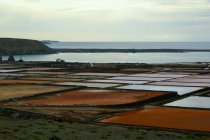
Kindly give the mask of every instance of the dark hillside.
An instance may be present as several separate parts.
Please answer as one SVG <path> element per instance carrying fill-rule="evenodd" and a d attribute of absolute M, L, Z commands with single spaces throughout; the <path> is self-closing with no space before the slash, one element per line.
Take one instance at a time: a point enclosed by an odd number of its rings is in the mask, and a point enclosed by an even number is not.
<path fill-rule="evenodd" d="M 55 51 L 45 45 L 41 42 L 36 40 L 20 39 L 6 38 L 0 38 L 0 55 L 6 55 L 10 54 L 14 55 L 33 54 L 48 54 L 55 53 Z"/>

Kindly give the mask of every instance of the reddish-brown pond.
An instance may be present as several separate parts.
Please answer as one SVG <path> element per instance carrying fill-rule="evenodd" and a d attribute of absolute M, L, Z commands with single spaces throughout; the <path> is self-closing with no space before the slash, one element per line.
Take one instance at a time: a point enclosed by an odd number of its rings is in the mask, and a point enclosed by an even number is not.
<path fill-rule="evenodd" d="M 142 126 L 161 127 L 165 128 L 182 129 L 189 130 L 202 131 L 206 131 L 210 132 L 210 111 L 206 110 L 185 109 L 178 108 L 158 107 L 148 107 L 148 108 L 136 110 L 137 111 L 131 111 L 127 112 L 102 120 L 101 122 L 111 123 L 116 124 L 137 125 Z"/>
<path fill-rule="evenodd" d="M 53 96 L 46 99 L 39 99 L 21 102 L 24 104 L 46 105 L 85 105 L 112 105 L 127 104 L 145 100 L 163 95 L 168 94 L 170 93 L 165 92 L 161 92 L 143 91 L 139 91 L 119 90 L 109 90 L 91 89 L 85 89 L 87 90 L 82 90 L 70 91 L 62 93 L 58 96 Z"/>

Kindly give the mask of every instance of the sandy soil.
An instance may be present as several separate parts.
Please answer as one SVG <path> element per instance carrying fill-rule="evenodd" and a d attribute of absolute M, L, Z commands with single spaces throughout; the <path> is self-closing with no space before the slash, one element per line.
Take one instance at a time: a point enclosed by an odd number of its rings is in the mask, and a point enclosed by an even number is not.
<path fill-rule="evenodd" d="M 73 81 L 77 80 L 78 82 L 78 79 L 70 79 L 58 78 L 37 78 L 33 77 L 31 78 L 23 78 L 23 80 L 27 80 L 38 81 L 45 81 L 58 82 L 63 82 L 72 81 L 73 80 Z"/>
<path fill-rule="evenodd" d="M 42 84 L 51 83 L 51 81 L 40 81 L 42 80 L 38 81 L 34 80 L 35 81 L 29 80 L 0 80 L 0 84 Z"/>
<path fill-rule="evenodd" d="M 43 86 L 33 85 L 7 85 L 5 86 L 0 86 L 0 100 L 3 100 L 11 98 L 16 98 L 20 97 L 31 96 L 36 94 L 40 94 L 43 93 L 56 91 L 68 89 L 67 87 L 51 86 L 45 86 L 41 85 Z"/>
<path fill-rule="evenodd" d="M 69 74 L 65 72 L 53 72 L 39 71 L 27 71 L 29 72 L 25 72 L 23 73 L 30 74 L 55 74 L 55 75 L 59 74 L 64 75 L 65 74 Z"/>
<path fill-rule="evenodd" d="M 42 67 L 33 67 L 29 68 L 22 69 L 24 70 L 33 71 L 38 71 L 51 70 L 62 70 L 64 68 L 56 68 Z"/>
<path fill-rule="evenodd" d="M 96 118 L 104 116 L 111 113 L 116 113 L 122 111 L 126 111 L 126 109 L 118 109 L 113 108 L 111 109 L 92 107 L 12 107 L 13 109 L 18 110 L 25 111 L 29 112 L 38 113 L 55 116 L 56 117 L 62 118 L 66 120 L 72 120 L 82 122 L 87 122 Z"/>
<path fill-rule="evenodd" d="M 210 111 L 205 110 L 185 109 L 176 108 L 162 107 L 148 107 L 148 108 L 136 110 L 137 111 L 131 111 L 114 116 L 110 118 L 105 119 L 100 122 L 103 122 L 116 124 L 137 125 L 144 126 L 161 127 L 165 128 L 182 129 L 200 131 L 205 131 L 210 132 Z"/>

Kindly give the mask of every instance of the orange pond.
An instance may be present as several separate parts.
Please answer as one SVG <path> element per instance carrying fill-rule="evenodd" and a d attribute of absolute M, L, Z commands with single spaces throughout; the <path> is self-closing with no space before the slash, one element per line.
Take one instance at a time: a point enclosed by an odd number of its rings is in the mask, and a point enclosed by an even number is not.
<path fill-rule="evenodd" d="M 142 91 L 138 91 L 118 90 L 108 90 L 90 89 L 84 89 L 86 90 L 82 90 L 70 91 L 59 94 L 59 96 L 52 96 L 46 99 L 41 99 L 26 101 L 21 102 L 24 104 L 47 105 L 80 105 L 84 104 L 93 105 L 112 105 L 127 104 L 145 100 L 155 97 L 163 95 L 170 94 L 171 93 L 161 92 Z"/>
<path fill-rule="evenodd" d="M 158 107 L 148 107 L 144 109 L 138 109 L 140 110 L 126 112 L 103 120 L 101 122 L 111 123 L 116 124 L 120 124 L 145 126 L 160 127 L 165 128 L 180 129 L 189 130 L 202 131 L 206 131 L 210 132 L 210 111 L 206 110 L 185 109 L 178 108 Z"/>

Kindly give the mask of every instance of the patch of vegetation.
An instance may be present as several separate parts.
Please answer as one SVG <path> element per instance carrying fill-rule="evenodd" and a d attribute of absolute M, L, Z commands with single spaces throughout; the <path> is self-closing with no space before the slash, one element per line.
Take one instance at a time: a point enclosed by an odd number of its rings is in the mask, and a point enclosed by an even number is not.
<path fill-rule="evenodd" d="M 40 135 L 44 135 L 45 134 L 41 131 L 35 131 L 34 134 Z"/>
<path fill-rule="evenodd" d="M 50 140 L 60 140 L 62 139 L 56 136 L 53 136 L 48 139 Z"/>
<path fill-rule="evenodd" d="M 7 55 L 11 54 L 14 55 L 33 54 L 49 54 L 54 53 L 56 52 L 45 45 L 41 42 L 36 40 L 20 39 L 6 38 L 0 38 L 0 55 Z"/>

